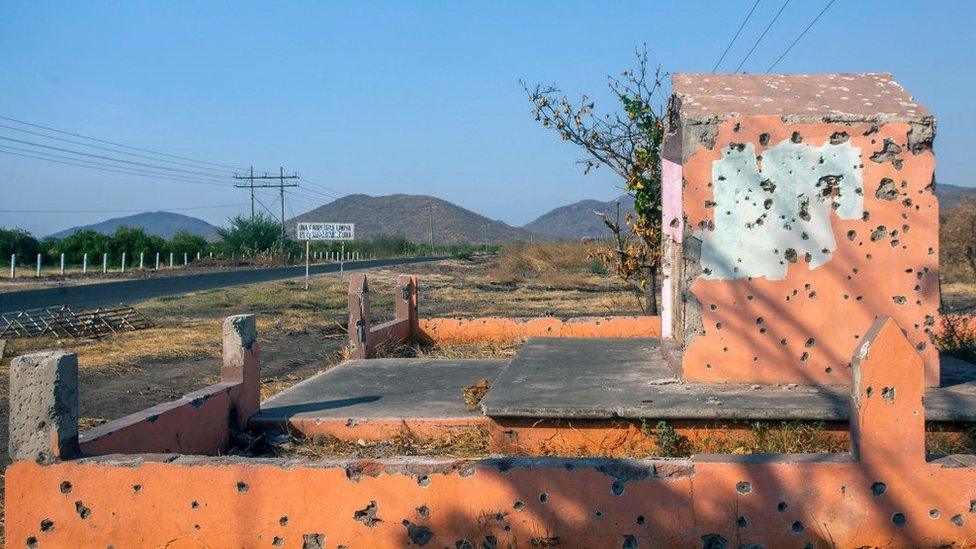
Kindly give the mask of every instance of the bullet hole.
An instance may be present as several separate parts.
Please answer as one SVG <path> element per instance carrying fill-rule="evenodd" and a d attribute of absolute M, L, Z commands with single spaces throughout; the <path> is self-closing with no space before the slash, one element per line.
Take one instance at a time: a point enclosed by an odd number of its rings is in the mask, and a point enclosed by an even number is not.
<path fill-rule="evenodd" d="M 676 228 L 678 227 L 680 223 L 678 219 L 677 218 L 673 218 L 669 224 L 670 227 L 672 228 Z"/>
<path fill-rule="evenodd" d="M 866 388 L 866 395 L 869 399 L 873 394 L 874 390 L 873 391 L 873 387 L 870 386 Z"/>
<path fill-rule="evenodd" d="M 805 343 L 805 347 L 810 348 L 812 348 L 815 344 L 815 338 L 811 337 L 807 339 Z"/>
<path fill-rule="evenodd" d="M 871 234 L 869 239 L 873 242 L 884 238 L 888 236 L 887 228 L 883 225 L 879 225 Z"/>
<path fill-rule="evenodd" d="M 289 522 L 289 518 L 286 516 L 282 516 L 279 520 L 279 522 L 280 526 L 284 527 L 285 525 L 286 527 Z"/>
<path fill-rule="evenodd" d="M 721 330 L 722 328 L 722 324 L 721 322 L 717 322 L 716 324 L 716 328 L 717 330 Z"/>
<path fill-rule="evenodd" d="M 802 142 L 802 138 L 801 134 L 797 131 L 793 131 L 791 137 L 791 142 L 797 144 Z"/>
<path fill-rule="evenodd" d="M 969 512 L 972 513 L 976 513 L 976 500 L 972 500 L 970 501 Z"/>
<path fill-rule="evenodd" d="M 594 514 L 595 517 L 599 519 L 600 518 L 602 518 L 604 514 L 601 509 L 597 509 Z"/>
<path fill-rule="evenodd" d="M 60 491 L 62 494 L 66 494 L 71 492 L 72 488 L 72 484 L 68 481 L 63 481 L 60 485 Z"/>
<path fill-rule="evenodd" d="M 895 304 L 900 305 L 905 305 L 907 301 L 906 297 L 904 296 L 893 296 L 892 299 Z"/>
<path fill-rule="evenodd" d="M 748 526 L 748 522 L 747 518 L 743 516 L 739 516 L 736 521 L 739 528 L 744 528 Z"/>
<path fill-rule="evenodd" d="M 38 545 L 38 541 L 36 537 L 32 536 L 31 536 L 26 539 L 26 545 L 27 547 L 32 549 L 37 547 Z"/>
<path fill-rule="evenodd" d="M 765 179 L 760 182 L 760 186 L 762 190 L 769 193 L 773 193 L 776 189 L 776 185 L 769 179 Z"/>
<path fill-rule="evenodd" d="M 521 501 L 515 501 L 513 507 L 516 510 L 520 510 L 524 509 L 524 503 Z"/>
<path fill-rule="evenodd" d="M 902 151 L 901 147 L 889 138 L 885 138 L 883 144 L 882 149 L 873 153 L 870 157 L 871 161 L 878 163 L 890 162 L 894 166 L 896 170 L 901 170 L 903 163 L 903 161 L 897 157 Z"/>
<path fill-rule="evenodd" d="M 852 241 L 856 240 L 857 236 L 857 232 L 854 230 L 848 230 L 847 233 L 847 238 L 851 241 Z"/>
<path fill-rule="evenodd" d="M 882 397 L 885 402 L 892 403 L 895 401 L 895 387 L 884 387 L 882 391 Z"/>
<path fill-rule="evenodd" d="M 737 483 L 736 488 L 737 492 L 744 495 L 751 493 L 752 489 L 751 483 L 745 481 L 741 481 Z"/>
<path fill-rule="evenodd" d="M 769 133 L 764 133 L 759 134 L 759 143 L 761 146 L 765 146 L 769 143 L 770 137 Z"/>
<path fill-rule="evenodd" d="M 788 341 L 786 338 L 782 338 L 780 342 L 782 346 L 786 346 L 788 345 Z"/>
<path fill-rule="evenodd" d="M 777 504 L 777 511 L 781 513 L 784 513 L 788 508 L 788 503 L 784 501 L 782 501 Z"/>
<path fill-rule="evenodd" d="M 549 501 L 549 497 L 547 493 L 542 493 L 539 495 L 539 499 L 541 503 L 546 503 Z"/>
<path fill-rule="evenodd" d="M 353 515 L 354 520 L 362 523 L 367 527 L 371 528 L 377 524 L 384 521 L 377 516 L 378 506 L 376 500 L 368 502 L 370 503 L 363 509 L 355 511 Z"/>
<path fill-rule="evenodd" d="M 907 519 L 904 514 L 899 512 L 900 513 L 895 513 L 892 517 L 892 521 L 895 526 L 900 528 L 905 526 L 907 523 Z"/>
<path fill-rule="evenodd" d="M 803 352 L 800 358 L 800 359 L 802 362 L 806 362 L 809 358 L 809 353 L 807 352 Z"/>
<path fill-rule="evenodd" d="M 142 485 L 138 484 L 132 486 L 133 492 L 138 493 L 142 490 Z"/>
<path fill-rule="evenodd" d="M 248 485 L 242 481 L 238 481 L 236 485 L 236 488 L 239 493 L 243 493 L 248 491 L 249 489 Z"/>
<path fill-rule="evenodd" d="M 638 549 L 639 545 L 637 539 L 632 535 L 624 535 L 624 541 L 622 545 L 622 549 Z"/>
<path fill-rule="evenodd" d="M 950 520 L 954 525 L 959 526 L 963 526 L 964 524 L 964 520 L 961 514 L 955 514 Z"/>
<path fill-rule="evenodd" d="M 430 512 L 428 507 L 426 505 L 422 505 L 416 508 L 416 510 L 417 514 L 422 517 L 429 517 Z M 520 507 L 516 507 L 517 510 Z"/>
<path fill-rule="evenodd" d="M 805 527 L 801 521 L 796 521 L 791 525 L 790 530 L 791 532 L 797 534 L 802 533 L 805 529 Z"/>
<path fill-rule="evenodd" d="M 498 545 L 497 536 L 489 534 L 484 537 L 481 547 L 484 549 L 496 549 Z"/>
<path fill-rule="evenodd" d="M 934 520 L 939 518 L 940 516 L 940 511 L 935 508 L 931 508 L 928 513 L 930 518 Z"/>
<path fill-rule="evenodd" d="M 474 549 L 474 545 L 469 541 L 465 539 L 456 540 L 454 545 L 455 549 Z"/>
<path fill-rule="evenodd" d="M 716 206 L 716 202 L 711 200 L 707 200 L 705 201 L 704 202 L 704 208 L 709 209 L 709 208 L 713 208 Z"/>
<path fill-rule="evenodd" d="M 849 137 L 848 133 L 843 131 L 835 132 L 830 136 L 830 143 L 833 145 L 838 145 L 848 141 Z"/>
<path fill-rule="evenodd" d="M 283 544 L 284 539 L 278 536 L 274 536 L 272 540 L 272 546 L 277 547 L 281 547 Z"/>
<path fill-rule="evenodd" d="M 784 253 L 784 258 L 791 263 L 795 263 L 797 261 L 798 257 L 796 250 L 792 248 L 787 248 Z"/>
<path fill-rule="evenodd" d="M 418 475 L 417 478 L 417 482 L 419 486 L 425 487 L 429 486 L 430 482 L 429 476 L 425 475 Z"/>
<path fill-rule="evenodd" d="M 710 309 L 713 311 L 717 310 L 717 305 L 713 303 L 713 304 L 710 305 Z"/>
<path fill-rule="evenodd" d="M 815 186 L 820 189 L 820 195 L 825 198 L 832 197 L 839 197 L 841 193 L 840 188 L 840 184 L 843 178 L 843 175 L 826 175 L 819 178 Z"/>
<path fill-rule="evenodd" d="M 721 535 L 712 533 L 714 534 L 708 534 L 701 536 L 703 549 L 728 549 L 728 541 Z"/>
<path fill-rule="evenodd" d="M 646 521 L 644 516 L 643 515 L 639 515 L 636 519 L 636 524 L 639 525 L 644 525 Z"/>
<path fill-rule="evenodd" d="M 624 485 L 620 482 L 614 481 L 611 486 L 611 493 L 615 496 L 621 496 L 624 492 Z"/>
<path fill-rule="evenodd" d="M 40 523 L 40 530 L 43 532 L 49 532 L 53 530 L 54 526 L 54 522 L 49 519 L 43 519 Z"/>
<path fill-rule="evenodd" d="M 826 367 L 825 369 L 825 373 L 829 374 L 832 373 L 832 368 L 830 367 Z"/>
<path fill-rule="evenodd" d="M 190 508 L 194 510 L 198 509 L 199 507 L 199 503 L 196 501 L 192 501 L 190 505 Z"/>
<path fill-rule="evenodd" d="M 892 179 L 888 178 L 882 178 L 875 192 L 876 198 L 880 200 L 893 201 L 897 199 L 899 195 L 899 193 Z"/>
<path fill-rule="evenodd" d="M 406 535 L 411 543 L 415 545 L 422 546 L 426 544 L 434 537 L 434 533 L 427 526 L 414 524 L 408 520 L 403 520 L 402 523 L 407 531 Z"/>
<path fill-rule="evenodd" d="M 81 519 L 87 519 L 91 514 L 91 510 L 84 505 L 82 501 L 75 501 L 75 507 L 76 511 Z"/>
<path fill-rule="evenodd" d="M 302 549 L 324 549 L 325 545 L 325 535 L 319 533 L 303 534 L 303 542 Z"/>
<path fill-rule="evenodd" d="M 773 204 L 773 200 L 771 198 L 767 198 L 766 200 L 765 198 L 763 205 L 764 209 L 769 210 L 771 209 Z"/>

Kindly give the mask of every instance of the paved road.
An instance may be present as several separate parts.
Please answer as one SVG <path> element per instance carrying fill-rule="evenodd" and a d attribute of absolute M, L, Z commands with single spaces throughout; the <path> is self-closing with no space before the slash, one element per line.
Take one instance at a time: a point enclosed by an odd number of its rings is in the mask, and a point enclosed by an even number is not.
<path fill-rule="evenodd" d="M 305 276 L 305 266 L 299 266 L 243 269 L 184 275 L 96 283 L 0 293 L 0 311 L 7 312 L 42 307 L 66 305 L 73 308 L 91 308 L 135 302 L 156 297 L 176 295 L 203 290 Z M 444 260 L 448 257 L 424 257 L 420 258 L 402 258 L 347 262 L 344 267 L 347 271 L 370 268 Z M 320 274 L 338 272 L 339 264 L 311 265 L 310 274 Z"/>

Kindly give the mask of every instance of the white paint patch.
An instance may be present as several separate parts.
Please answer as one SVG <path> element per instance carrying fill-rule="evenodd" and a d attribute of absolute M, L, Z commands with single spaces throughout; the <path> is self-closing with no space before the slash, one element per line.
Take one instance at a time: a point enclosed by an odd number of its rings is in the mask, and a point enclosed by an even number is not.
<path fill-rule="evenodd" d="M 714 227 L 695 231 L 694 235 L 702 241 L 700 261 L 705 278 L 727 280 L 748 277 L 765 277 L 772 280 L 784 279 L 790 262 L 808 262 L 811 270 L 828 262 L 836 246 L 831 224 L 831 210 L 842 219 L 859 219 L 863 213 L 863 183 L 860 150 L 847 142 L 837 145 L 826 143 L 819 148 L 786 140 L 764 150 L 761 166 L 757 163 L 755 146 L 750 143 L 731 145 L 723 149 L 723 157 L 713 163 L 712 176 L 714 195 Z"/>

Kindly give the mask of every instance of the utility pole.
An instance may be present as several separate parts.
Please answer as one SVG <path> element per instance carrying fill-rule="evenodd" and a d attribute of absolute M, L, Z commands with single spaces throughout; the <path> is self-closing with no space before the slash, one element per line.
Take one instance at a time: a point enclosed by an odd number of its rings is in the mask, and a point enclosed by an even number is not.
<path fill-rule="evenodd" d="M 298 183 L 285 183 L 285 180 L 295 180 L 299 179 L 298 173 L 288 176 L 284 175 L 283 167 L 280 167 L 279 176 L 270 176 L 266 174 L 259 176 L 253 176 L 253 167 L 251 167 L 247 176 L 242 176 L 235 174 L 234 179 L 242 181 L 247 181 L 247 183 L 235 184 L 236 188 L 249 188 L 251 193 L 251 214 L 253 220 L 254 214 L 254 188 L 279 188 L 281 207 L 281 225 L 282 237 L 285 237 L 285 220 L 284 189 L 287 187 L 298 187 Z M 267 183 L 255 185 L 254 180 L 270 181 Z M 275 179 L 278 183 L 269 183 Z"/>
<path fill-rule="evenodd" d="M 432 204 L 430 203 L 428 204 L 429 216 L 429 226 L 430 252 L 431 256 L 435 255 L 434 248 L 434 236 L 433 227 Z"/>

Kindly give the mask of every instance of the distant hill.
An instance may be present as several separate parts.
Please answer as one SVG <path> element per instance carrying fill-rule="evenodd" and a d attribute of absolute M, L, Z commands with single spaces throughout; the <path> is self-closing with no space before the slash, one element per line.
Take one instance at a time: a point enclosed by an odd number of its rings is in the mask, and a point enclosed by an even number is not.
<path fill-rule="evenodd" d="M 92 230 L 100 233 L 111 234 L 119 227 L 124 226 L 144 229 L 147 234 L 156 235 L 168 239 L 181 229 L 195 235 L 210 239 L 216 238 L 217 231 L 216 227 L 200 219 L 176 213 L 161 211 L 159 212 L 146 212 L 124 217 L 114 218 L 93 224 L 74 227 L 49 235 L 53 237 L 63 238 L 82 230 Z"/>
<path fill-rule="evenodd" d="M 399 194 L 383 196 L 372 196 L 361 194 L 354 194 L 345 196 L 287 221 L 287 230 L 294 233 L 296 222 L 343 222 L 356 223 L 356 237 L 368 237 L 382 234 L 402 236 L 413 242 L 424 243 L 429 242 L 430 224 L 432 218 L 435 244 L 452 244 L 461 242 L 476 243 L 487 241 L 492 243 L 545 238 L 529 232 L 483 216 L 444 200 L 430 196 Z"/>
<path fill-rule="evenodd" d="M 976 195 L 976 187 L 964 187 L 941 183 L 937 183 L 935 187 L 935 191 L 940 203 L 940 211 L 944 213 L 967 197 Z"/>
<path fill-rule="evenodd" d="M 607 238 L 610 232 L 595 212 L 602 212 L 614 216 L 616 212 L 616 203 L 620 202 L 620 217 L 622 223 L 627 213 L 633 211 L 633 198 L 625 194 L 616 199 L 605 202 L 589 199 L 556 208 L 522 227 L 526 230 L 564 240 L 584 238 Z"/>

